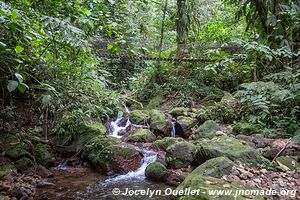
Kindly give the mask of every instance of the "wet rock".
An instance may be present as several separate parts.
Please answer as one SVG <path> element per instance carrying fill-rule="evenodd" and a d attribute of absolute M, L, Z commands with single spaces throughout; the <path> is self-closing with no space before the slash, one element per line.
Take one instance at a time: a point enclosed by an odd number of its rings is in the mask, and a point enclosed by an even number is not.
<path fill-rule="evenodd" d="M 148 165 L 145 171 L 145 176 L 149 179 L 157 181 L 164 181 L 167 176 L 167 169 L 164 165 L 159 162 L 155 162 Z"/>
<path fill-rule="evenodd" d="M 171 115 L 176 118 L 180 116 L 192 117 L 193 118 L 197 117 L 197 114 L 196 114 L 198 110 L 191 108 L 180 107 L 176 107 L 172 109 L 169 113 Z"/>
<path fill-rule="evenodd" d="M 210 139 L 216 136 L 216 132 L 220 130 L 220 126 L 215 122 L 211 120 L 209 120 L 205 122 L 195 131 L 196 133 L 196 137 L 201 138 L 208 138 Z"/>
<path fill-rule="evenodd" d="M 159 146 L 159 147 L 165 151 L 166 151 L 168 147 L 175 144 L 176 143 L 180 142 L 184 142 L 185 140 L 182 138 L 181 138 L 165 137 L 165 138 L 158 140 L 157 140 L 153 143 Z"/>
<path fill-rule="evenodd" d="M 209 176 L 217 178 L 221 178 L 223 175 L 228 174 L 230 173 L 232 168 L 234 165 L 234 163 L 229 159 L 225 157 L 218 157 L 206 161 L 206 162 L 202 164 L 195 169 L 194 169 L 192 173 L 194 174 L 206 176 Z"/>
<path fill-rule="evenodd" d="M 150 143 L 156 140 L 156 136 L 148 129 L 138 129 L 136 132 L 129 136 L 126 140 L 128 142 L 145 142 Z"/>
<path fill-rule="evenodd" d="M 47 166 L 51 166 L 53 165 L 52 156 L 50 152 L 46 147 L 46 146 L 40 143 L 36 144 L 34 148 L 35 148 L 35 156 L 34 154 L 37 163 L 40 164 Z"/>
<path fill-rule="evenodd" d="M 170 146 L 166 149 L 167 154 L 166 155 L 167 163 L 168 167 L 175 169 L 184 168 L 188 167 L 194 160 L 196 153 L 197 149 L 196 146 L 188 142 L 184 141 L 185 142 L 179 142 L 174 144 Z"/>
<path fill-rule="evenodd" d="M 197 160 L 200 164 L 207 160 L 211 158 L 219 157 L 223 156 L 227 157 L 232 160 L 240 160 L 246 163 L 253 164 L 257 164 L 259 161 L 259 153 L 253 148 L 247 144 L 243 143 L 236 139 L 228 136 L 222 136 L 218 137 L 214 137 L 213 139 L 209 140 L 204 140 L 200 142 L 199 146 L 199 150 L 197 156 Z"/>
<path fill-rule="evenodd" d="M 151 124 L 150 122 L 150 130 L 157 136 L 167 137 L 170 136 L 173 125 L 170 119 L 168 119 L 162 111 L 158 110 L 149 110 Z"/>
<path fill-rule="evenodd" d="M 65 124 L 66 127 L 60 127 L 65 130 L 62 134 L 57 134 L 57 136 L 55 139 L 55 143 L 59 146 L 64 146 L 63 148 L 57 149 L 61 153 L 76 153 L 82 149 L 92 138 L 97 137 L 105 136 L 107 131 L 105 126 L 102 123 L 98 122 L 88 122 L 84 121 L 80 123 L 74 123 L 71 119 L 69 123 L 70 124 Z M 72 134 L 68 131 L 70 126 L 75 130 L 76 134 L 72 133 Z"/>
<path fill-rule="evenodd" d="M 150 122 L 150 118 L 149 111 L 147 110 L 132 110 L 134 111 L 130 111 L 129 116 L 129 118 L 133 124 L 146 125 Z"/>
<path fill-rule="evenodd" d="M 143 157 L 142 153 L 135 149 L 131 147 L 125 147 L 120 144 L 120 140 L 110 137 L 97 137 L 92 140 L 85 147 L 84 151 L 84 155 L 87 159 L 91 161 L 92 165 L 99 171 L 108 173 L 123 174 L 130 172 L 128 171 L 133 171 L 140 167 L 141 162 Z"/>
<path fill-rule="evenodd" d="M 191 128 L 193 128 L 197 123 L 198 122 L 196 118 L 194 118 L 183 116 L 181 116 L 177 118 L 175 125 L 176 136 L 179 136 L 184 138 L 188 138 L 190 136 L 191 132 Z"/>

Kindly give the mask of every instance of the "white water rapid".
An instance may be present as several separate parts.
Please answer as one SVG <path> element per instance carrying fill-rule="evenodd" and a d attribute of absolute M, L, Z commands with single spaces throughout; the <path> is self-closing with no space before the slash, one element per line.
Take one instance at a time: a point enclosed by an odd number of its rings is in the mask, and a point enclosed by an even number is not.
<path fill-rule="evenodd" d="M 112 184 L 122 182 L 137 181 L 145 179 L 145 170 L 147 166 L 151 163 L 155 162 L 157 159 L 157 153 L 151 150 L 146 149 L 144 148 L 134 147 L 142 152 L 144 157 L 142 161 L 141 165 L 137 170 L 129 172 L 128 173 L 123 175 L 119 175 L 115 177 L 110 178 L 106 180 L 101 184 L 105 185 Z M 135 125 L 131 124 L 129 119 L 127 119 L 126 124 L 123 128 L 121 125 L 120 125 L 122 121 L 122 116 L 119 112 L 118 117 L 118 118 L 110 123 L 110 128 L 111 130 L 109 134 L 110 136 L 118 138 L 122 138 L 124 134 L 120 135 L 120 131 L 125 131 L 128 126 L 132 125 L 138 128 L 144 128 L 144 126 Z"/>

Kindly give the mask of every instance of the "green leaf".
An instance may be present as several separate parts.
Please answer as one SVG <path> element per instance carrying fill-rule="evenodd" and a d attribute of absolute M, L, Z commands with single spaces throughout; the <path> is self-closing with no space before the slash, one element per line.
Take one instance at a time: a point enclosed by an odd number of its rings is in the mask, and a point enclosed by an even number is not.
<path fill-rule="evenodd" d="M 20 46 L 16 46 L 15 51 L 17 53 L 21 53 L 24 49 L 24 47 Z"/>
<path fill-rule="evenodd" d="M 0 41 L 0 46 L 4 47 L 8 46 L 6 44 Z"/>
<path fill-rule="evenodd" d="M 9 80 L 9 82 L 7 86 L 8 91 L 11 92 L 12 92 L 18 87 L 19 83 L 18 82 L 13 80 Z"/>
<path fill-rule="evenodd" d="M 18 90 L 22 93 L 24 93 L 26 89 L 30 89 L 29 88 L 26 84 L 22 83 L 19 83 L 18 86 Z"/>
<path fill-rule="evenodd" d="M 12 11 L 11 14 L 11 16 L 15 19 L 19 18 L 18 17 L 18 13 L 16 11 Z"/>
<path fill-rule="evenodd" d="M 21 74 L 17 73 L 15 73 L 16 78 L 18 79 L 19 83 L 22 83 L 23 81 L 23 76 Z"/>

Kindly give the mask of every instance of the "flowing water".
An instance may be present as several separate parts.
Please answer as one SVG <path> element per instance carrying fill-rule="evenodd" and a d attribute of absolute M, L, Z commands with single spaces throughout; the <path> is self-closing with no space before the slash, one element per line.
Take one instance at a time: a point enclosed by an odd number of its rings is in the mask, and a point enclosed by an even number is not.
<path fill-rule="evenodd" d="M 106 199 L 121 200 L 141 199 L 168 200 L 172 198 L 170 196 L 158 195 L 149 196 L 141 195 L 131 195 L 126 193 L 129 190 L 137 191 L 142 190 L 146 191 L 149 190 L 159 190 L 163 191 L 166 189 L 173 188 L 162 183 L 153 182 L 146 179 L 145 172 L 146 167 L 151 163 L 156 161 L 157 157 L 157 153 L 146 148 L 134 146 L 132 146 L 142 152 L 144 156 L 140 167 L 136 170 L 123 175 L 119 175 L 112 177 L 106 177 L 92 170 L 92 169 L 83 167 L 77 168 L 68 167 L 64 162 L 52 170 L 54 174 L 53 178 L 45 179 L 46 182 L 53 183 L 53 185 L 49 187 L 45 187 L 37 189 L 37 195 L 35 199 L 64 200 L 68 199 L 87 200 L 102 200 Z M 121 114 L 119 112 L 117 119 L 110 123 L 110 131 L 109 135 L 113 137 L 120 138 L 124 135 L 128 126 L 132 125 L 139 128 L 144 128 L 142 126 L 131 124 L 129 119 L 127 119 L 125 125 Z M 175 129 L 174 125 L 170 136 L 175 137 Z M 115 195 L 114 192 L 117 189 L 120 193 L 120 195 Z"/>

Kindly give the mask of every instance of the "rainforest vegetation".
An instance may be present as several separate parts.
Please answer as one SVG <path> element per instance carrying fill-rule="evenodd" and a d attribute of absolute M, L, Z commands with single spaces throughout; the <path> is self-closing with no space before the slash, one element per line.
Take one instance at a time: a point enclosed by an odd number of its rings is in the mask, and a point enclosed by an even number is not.
<path fill-rule="evenodd" d="M 290 190 L 300 188 L 300 58 L 300 1 L 293 0 L 134 0 L 0 0 L 0 199 L 106 199 L 106 197 L 85 193 L 87 185 L 98 182 L 87 178 L 81 189 L 74 186 L 75 191 L 61 194 L 57 187 L 61 187 L 62 182 L 54 182 L 63 168 L 65 177 L 72 173 L 82 175 L 74 169 L 89 168 L 87 177 L 96 177 L 98 173 L 111 177 L 140 169 L 148 161 L 143 182 L 162 189 L 168 185 L 178 189 L 193 188 L 202 190 L 232 188 L 283 189 Z M 196 196 L 173 195 L 169 198 L 188 199 L 216 199 L 206 193 Z M 111 195 L 111 187 L 101 186 L 107 195 Z M 147 154 L 150 150 L 156 154 L 156 160 Z M 112 123 L 124 128 L 118 132 Z M 217 199 L 229 199 L 220 194 Z M 132 184 L 125 181 L 123 186 Z M 96 195 L 100 190 L 94 188 Z M 248 199 L 241 195 L 239 199 Z M 259 200 L 265 197 L 255 196 Z M 300 197 L 299 190 L 295 197 Z"/>

